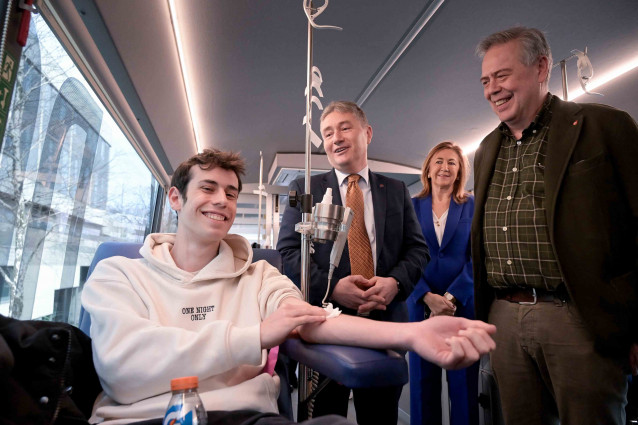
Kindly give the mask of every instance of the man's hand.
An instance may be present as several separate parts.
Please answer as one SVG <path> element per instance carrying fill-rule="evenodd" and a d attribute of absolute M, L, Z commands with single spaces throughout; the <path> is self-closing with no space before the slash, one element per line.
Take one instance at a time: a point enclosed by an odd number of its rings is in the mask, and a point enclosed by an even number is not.
<path fill-rule="evenodd" d="M 431 292 L 425 294 L 423 299 L 424 303 L 428 306 L 431 312 L 430 317 L 445 315 L 446 316 L 454 316 L 456 310 L 456 306 L 450 301 L 446 299 L 442 296 Z"/>
<path fill-rule="evenodd" d="M 364 297 L 370 300 L 359 307 L 358 312 L 361 313 L 365 313 L 375 309 L 384 310 L 387 305 L 391 303 L 399 291 L 398 285 L 396 279 L 389 277 L 384 277 L 374 276 L 368 281 L 372 286 L 364 292 Z M 381 297 L 383 301 L 379 302 L 372 301 L 378 299 L 375 297 Z"/>
<path fill-rule="evenodd" d="M 411 340 L 409 349 L 416 352 L 421 357 L 436 364 L 445 369 L 458 369 L 466 367 L 479 360 L 480 356 L 491 351 L 495 348 L 495 343 L 490 335 L 496 332 L 496 326 L 479 321 L 445 316 L 438 316 L 414 324 L 417 330 L 411 333 Z"/>
<path fill-rule="evenodd" d="M 341 305 L 351 309 L 358 310 L 360 306 L 370 302 L 375 305 L 384 303 L 383 297 L 377 295 L 367 296 L 365 294 L 367 289 L 371 287 L 372 285 L 369 280 L 359 275 L 352 275 L 340 279 L 333 290 L 331 298 Z"/>
<path fill-rule="evenodd" d="M 638 343 L 633 343 L 630 347 L 629 362 L 631 370 L 631 372 L 634 376 L 638 376 Z"/>
<path fill-rule="evenodd" d="M 292 296 L 284 299 L 278 309 L 264 320 L 260 326 L 261 347 L 267 349 L 274 347 L 282 343 L 298 326 L 306 324 L 324 322 L 326 319 L 326 312 L 322 308 L 313 306 Z"/>

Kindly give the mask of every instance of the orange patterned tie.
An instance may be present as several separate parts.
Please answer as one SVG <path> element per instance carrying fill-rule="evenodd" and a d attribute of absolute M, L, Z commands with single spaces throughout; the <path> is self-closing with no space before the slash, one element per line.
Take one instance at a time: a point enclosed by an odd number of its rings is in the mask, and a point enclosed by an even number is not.
<path fill-rule="evenodd" d="M 354 216 L 348 235 L 348 246 L 351 265 L 351 275 L 360 275 L 367 279 L 374 277 L 374 266 L 369 238 L 365 227 L 363 194 L 358 184 L 360 177 L 358 174 L 352 174 L 348 176 L 348 186 L 346 196 L 346 206 L 352 209 Z"/>

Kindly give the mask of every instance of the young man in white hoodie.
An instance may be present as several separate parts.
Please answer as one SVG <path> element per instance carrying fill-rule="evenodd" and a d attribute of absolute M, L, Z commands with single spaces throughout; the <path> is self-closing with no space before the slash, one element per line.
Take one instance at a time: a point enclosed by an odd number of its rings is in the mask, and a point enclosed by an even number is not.
<path fill-rule="evenodd" d="M 228 234 L 235 217 L 245 162 L 237 154 L 212 150 L 206 150 L 181 164 L 174 173 L 168 195 L 171 206 L 178 214 L 178 228 L 176 234 L 150 234 L 140 251 L 142 259 L 108 258 L 99 263 L 83 290 L 82 303 L 92 319 L 91 336 L 93 340 L 94 362 L 104 390 L 95 403 L 91 422 L 125 423 L 162 418 L 170 397 L 170 379 L 183 376 L 199 376 L 199 394 L 209 414 L 209 425 L 218 420 L 229 423 L 282 424 L 286 419 L 270 414 L 277 412 L 278 377 L 265 371 L 267 350 L 280 344 L 293 332 L 312 342 L 344 344 L 378 348 L 398 348 L 410 350 L 446 368 L 464 367 L 495 347 L 490 336 L 496 329 L 482 322 L 446 317 L 415 323 L 374 322 L 362 318 L 344 315 L 327 320 L 325 310 L 305 303 L 296 285 L 263 260 L 252 264 L 252 250 L 248 241 L 241 236 Z M 323 417 L 309 421 L 314 424 L 345 423 L 342 417 Z"/>

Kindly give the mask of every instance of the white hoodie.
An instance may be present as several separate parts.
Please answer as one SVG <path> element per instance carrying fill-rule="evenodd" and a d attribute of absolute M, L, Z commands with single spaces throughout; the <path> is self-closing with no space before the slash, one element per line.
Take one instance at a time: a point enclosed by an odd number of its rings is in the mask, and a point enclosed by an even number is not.
<path fill-rule="evenodd" d="M 101 261 L 93 272 L 82 293 L 82 303 L 92 320 L 91 329 L 94 363 L 104 390 L 95 402 L 91 423 L 106 421 L 112 424 L 162 417 L 169 401 L 171 379 L 184 376 L 199 376 L 199 393 L 207 410 L 225 410 L 252 409 L 263 412 L 277 412 L 276 400 L 279 392 L 279 378 L 262 372 L 267 356 L 260 343 L 260 323 L 277 308 L 284 298 L 291 296 L 301 299 L 301 294 L 292 282 L 263 260 L 252 264 L 252 250 L 247 240 L 237 235 L 229 235 L 221 242 L 218 255 L 199 272 L 193 273 L 178 269 L 169 253 L 176 237 L 172 234 L 150 234 L 141 249 L 142 259 L 114 257 Z"/>

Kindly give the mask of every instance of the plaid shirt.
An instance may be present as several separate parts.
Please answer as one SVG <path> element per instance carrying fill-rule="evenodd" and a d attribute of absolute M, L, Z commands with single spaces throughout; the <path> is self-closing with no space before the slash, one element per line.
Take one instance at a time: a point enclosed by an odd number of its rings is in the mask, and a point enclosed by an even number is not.
<path fill-rule="evenodd" d="M 563 280 L 550 240 L 545 208 L 544 169 L 547 138 L 552 115 L 552 97 L 549 95 L 535 119 L 524 131 L 520 140 L 516 140 L 507 126 L 502 122 L 499 128 L 502 133 L 502 139 L 485 206 L 483 232 L 486 256 L 486 264 L 488 283 L 495 288 L 503 288 L 516 286 L 550 290 L 554 290 Z M 561 143 L 558 139 L 552 143 Z"/>

